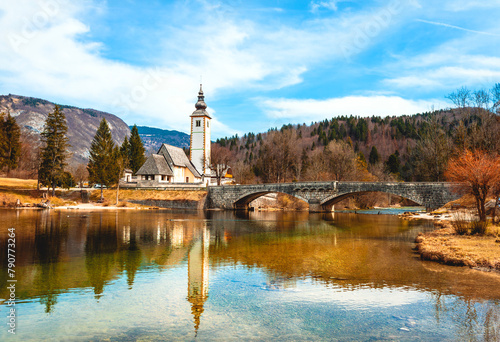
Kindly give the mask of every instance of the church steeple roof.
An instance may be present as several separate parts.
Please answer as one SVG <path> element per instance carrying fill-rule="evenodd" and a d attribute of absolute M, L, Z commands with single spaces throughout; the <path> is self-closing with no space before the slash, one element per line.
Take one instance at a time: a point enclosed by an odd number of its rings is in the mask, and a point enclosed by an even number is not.
<path fill-rule="evenodd" d="M 212 118 L 210 116 L 206 110 L 207 106 L 204 100 L 204 94 L 202 88 L 202 84 L 200 84 L 200 89 L 198 95 L 198 100 L 195 105 L 196 110 L 193 112 L 191 116 L 207 116 L 208 118 Z"/>

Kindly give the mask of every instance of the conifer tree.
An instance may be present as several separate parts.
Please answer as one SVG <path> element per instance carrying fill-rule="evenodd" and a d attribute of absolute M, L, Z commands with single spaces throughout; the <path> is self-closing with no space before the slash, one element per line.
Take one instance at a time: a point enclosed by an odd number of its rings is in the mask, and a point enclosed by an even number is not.
<path fill-rule="evenodd" d="M 130 152 L 130 144 L 127 136 L 125 136 L 124 140 L 120 148 L 120 152 L 122 159 L 123 157 L 123 162 L 124 168 L 130 168 L 130 162 L 129 157 L 131 153 Z"/>
<path fill-rule="evenodd" d="M 113 151 L 115 147 L 107 121 L 103 118 L 100 123 L 99 127 L 92 141 L 89 153 L 89 161 L 87 167 L 89 174 L 89 179 L 91 183 L 97 184 L 101 184 L 101 194 L 100 199 L 103 200 L 103 186 L 109 187 L 115 180 L 115 170 L 116 166 L 115 159 L 115 155 Z"/>
<path fill-rule="evenodd" d="M 43 145 L 41 153 L 41 160 L 39 172 L 39 180 L 43 185 L 52 186 L 52 196 L 55 196 L 55 187 L 58 181 L 60 181 L 64 174 L 64 169 L 66 165 L 66 160 L 69 155 L 67 148 L 69 147 L 68 140 L 66 135 L 68 130 L 65 116 L 61 108 L 56 104 L 53 112 L 49 114 L 46 120 L 43 132 L 41 134 Z"/>
<path fill-rule="evenodd" d="M 1 124 L 0 131 L 0 138 L 1 142 L 0 149 L 1 153 L 0 158 L 0 167 L 7 166 L 7 176 L 10 172 L 10 170 L 15 169 L 18 165 L 20 155 L 21 151 L 20 136 L 20 129 L 15 120 L 8 111 L 6 118 L 4 120 L 4 114 L 0 115 Z"/>
<path fill-rule="evenodd" d="M 120 178 L 123 174 L 125 167 L 126 169 L 127 156 L 122 152 L 121 147 L 115 146 L 112 153 L 112 156 L 114 163 L 110 170 L 111 174 L 111 182 L 117 185 L 116 192 L 116 201 L 115 205 L 118 205 L 119 201 Z M 123 143 L 122 146 L 123 148 Z"/>
<path fill-rule="evenodd" d="M 373 165 L 379 162 L 380 158 L 380 154 L 378 152 L 377 148 L 374 146 L 373 145 L 369 155 L 369 163 Z"/>
<path fill-rule="evenodd" d="M 137 125 L 133 125 L 131 132 L 131 135 L 129 140 L 130 146 L 129 165 L 134 175 L 145 162 L 145 154 L 144 156 L 145 150 L 142 141 L 139 135 Z"/>

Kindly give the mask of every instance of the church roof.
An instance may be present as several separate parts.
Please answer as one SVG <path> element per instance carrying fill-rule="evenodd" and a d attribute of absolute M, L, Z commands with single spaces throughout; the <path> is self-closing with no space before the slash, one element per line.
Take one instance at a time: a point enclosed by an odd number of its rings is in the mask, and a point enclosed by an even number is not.
<path fill-rule="evenodd" d="M 207 106 L 205 102 L 204 101 L 204 94 L 202 89 L 202 85 L 200 83 L 200 88 L 198 96 L 198 100 L 196 104 L 195 105 L 196 110 L 190 115 L 193 116 L 206 116 L 209 118 L 211 118 L 207 111 L 206 110 Z"/>
<path fill-rule="evenodd" d="M 173 176 L 172 170 L 169 166 L 164 156 L 157 154 L 152 154 L 141 167 L 137 172 L 137 175 L 162 175 Z"/>
<path fill-rule="evenodd" d="M 162 145 L 158 153 L 164 155 L 169 164 L 181 167 L 186 167 L 192 172 L 195 177 L 201 177 L 200 173 L 196 169 L 186 155 L 183 149 L 181 148 L 166 144 L 162 144 Z"/>

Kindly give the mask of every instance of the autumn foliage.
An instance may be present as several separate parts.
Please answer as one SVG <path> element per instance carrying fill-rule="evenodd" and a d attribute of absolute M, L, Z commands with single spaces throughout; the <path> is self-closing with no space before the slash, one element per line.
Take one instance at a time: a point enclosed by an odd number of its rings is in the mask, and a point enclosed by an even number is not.
<path fill-rule="evenodd" d="M 457 157 L 450 160 L 445 175 L 449 181 L 463 184 L 465 189 L 475 197 L 479 217 L 481 221 L 486 221 L 486 212 L 485 205 L 487 197 L 491 194 L 494 188 L 500 184 L 500 158 L 496 155 L 488 154 L 483 151 L 474 151 L 466 150 Z"/>

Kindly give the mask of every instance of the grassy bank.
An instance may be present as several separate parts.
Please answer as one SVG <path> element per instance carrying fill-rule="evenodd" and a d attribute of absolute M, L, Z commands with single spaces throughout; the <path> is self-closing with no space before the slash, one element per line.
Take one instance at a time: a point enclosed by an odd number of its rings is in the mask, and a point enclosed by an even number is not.
<path fill-rule="evenodd" d="M 23 189 L 36 189 L 37 187 L 37 181 L 32 179 L 26 179 L 10 178 L 0 177 L 0 189 L 4 190 Z"/>
<path fill-rule="evenodd" d="M 202 200 L 208 192 L 200 190 L 182 190 L 184 191 L 176 190 L 135 190 L 125 189 L 119 191 L 119 201 L 136 200 L 184 200 L 197 201 Z M 106 200 L 114 202 L 116 199 L 116 190 L 112 189 L 103 190 L 103 195 Z M 97 201 L 100 197 L 100 190 L 93 190 L 90 195 L 90 199 L 93 201 Z"/>
<path fill-rule="evenodd" d="M 474 267 L 500 271 L 500 226 L 489 226 L 485 235 L 458 235 L 450 223 L 439 223 L 444 227 L 429 233 L 419 235 L 416 240 L 417 244 L 417 249 L 420 254 L 422 259 L 434 261 L 449 265 Z"/>
<path fill-rule="evenodd" d="M 80 190 L 64 190 L 60 189 L 56 190 L 56 196 L 43 197 L 48 194 L 46 191 L 36 190 L 36 180 L 24 180 L 8 178 L 0 178 L 0 207 L 5 207 L 10 208 L 19 206 L 24 207 L 35 207 L 42 202 L 49 201 L 52 207 L 65 206 L 74 206 L 82 203 L 82 195 Z M 176 190 L 164 190 L 160 191 L 148 190 L 133 190 L 125 189 L 119 191 L 119 207 L 140 207 L 140 205 L 129 203 L 129 201 L 144 201 L 153 200 L 176 201 L 201 201 L 206 197 L 207 191 L 191 190 L 182 191 Z M 113 206 L 116 202 L 116 190 L 112 189 L 107 189 L 103 191 L 104 199 L 104 203 L 97 203 L 100 198 L 100 189 L 83 189 L 88 192 L 90 201 L 99 206 Z"/>

